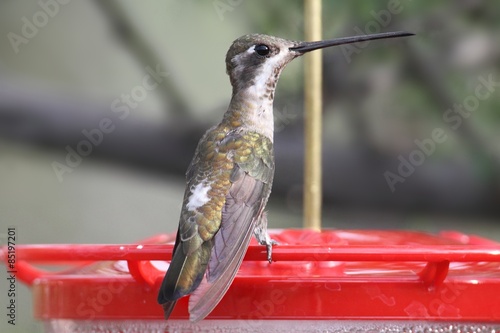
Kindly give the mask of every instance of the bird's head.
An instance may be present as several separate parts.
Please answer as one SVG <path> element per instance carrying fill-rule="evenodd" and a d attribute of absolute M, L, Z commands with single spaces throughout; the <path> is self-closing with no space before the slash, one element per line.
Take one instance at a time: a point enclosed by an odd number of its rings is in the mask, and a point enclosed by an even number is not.
<path fill-rule="evenodd" d="M 229 49 L 226 56 L 226 69 L 233 87 L 233 93 L 252 87 L 258 88 L 260 93 L 272 93 L 277 82 L 280 74 L 284 67 L 294 59 L 308 52 L 318 49 L 339 45 L 378 39 L 400 37 L 413 35 L 412 33 L 404 32 L 390 32 L 386 33 L 339 38 L 330 40 L 312 42 L 292 41 L 272 36 L 260 34 L 252 34 L 243 36 L 235 40 Z"/>

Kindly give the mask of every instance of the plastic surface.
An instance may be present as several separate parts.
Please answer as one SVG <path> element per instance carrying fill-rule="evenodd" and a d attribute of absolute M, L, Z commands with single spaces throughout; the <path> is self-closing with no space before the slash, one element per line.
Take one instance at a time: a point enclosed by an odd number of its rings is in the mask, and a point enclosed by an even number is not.
<path fill-rule="evenodd" d="M 252 321 L 244 320 L 206 320 L 195 324 L 185 320 L 114 320 L 85 321 L 63 320 L 51 320 L 46 322 L 45 329 L 47 333 L 76 332 L 80 333 L 111 332 L 131 332 L 135 333 L 184 332 L 211 333 L 220 332 L 243 333 L 300 333 L 304 332 L 325 333 L 498 333 L 500 329 L 500 324 L 490 323 L 464 323 L 417 321 L 379 321 L 365 320 L 361 321 L 327 320 L 256 320 Z"/>
<path fill-rule="evenodd" d="M 272 237 L 280 243 L 273 251 L 274 262 L 270 265 L 266 260 L 265 247 L 252 243 L 234 282 L 221 302 L 207 318 L 211 319 L 262 320 L 395 320 L 500 323 L 500 244 L 490 240 L 454 232 L 444 232 L 437 235 L 406 231 L 345 231 L 341 230 L 317 232 L 301 230 L 273 230 Z M 175 235 L 160 235 L 133 245 L 17 245 L 17 278 L 33 287 L 35 317 L 47 320 L 161 320 L 163 316 L 162 310 L 156 301 L 157 291 L 171 256 L 172 244 L 159 244 L 174 240 Z M 187 297 L 180 300 L 171 317 L 175 319 L 188 319 Z M 60 272 L 45 272 L 34 267 L 34 263 L 73 265 Z"/>

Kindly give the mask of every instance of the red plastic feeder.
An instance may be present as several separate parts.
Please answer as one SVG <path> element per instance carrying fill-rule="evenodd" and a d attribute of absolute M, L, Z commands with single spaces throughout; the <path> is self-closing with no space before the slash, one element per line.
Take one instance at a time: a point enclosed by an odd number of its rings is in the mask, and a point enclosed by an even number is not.
<path fill-rule="evenodd" d="M 318 232 L 303 230 L 275 230 L 270 233 L 281 244 L 273 248 L 273 264 L 267 263 L 265 247 L 252 243 L 235 280 L 222 300 L 206 320 L 195 324 L 188 321 L 187 298 L 180 299 L 168 322 L 164 320 L 162 310 L 156 301 L 157 293 L 170 259 L 175 235 L 160 235 L 133 245 L 23 245 L 16 248 L 17 278 L 32 287 L 35 317 L 46 322 L 46 332 L 164 332 L 169 331 L 308 332 L 500 332 L 500 243 L 474 236 L 453 232 L 443 232 L 438 235 L 408 231 L 359 231 L 339 230 Z M 35 268 L 32 264 L 71 265 L 69 269 L 54 273 Z M 2 248 L 2 255 L 5 262 L 6 249 Z"/>

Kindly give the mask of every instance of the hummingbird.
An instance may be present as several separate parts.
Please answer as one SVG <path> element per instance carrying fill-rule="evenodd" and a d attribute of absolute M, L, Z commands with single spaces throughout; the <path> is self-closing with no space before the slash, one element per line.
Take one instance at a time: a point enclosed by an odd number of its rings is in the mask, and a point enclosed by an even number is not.
<path fill-rule="evenodd" d="M 186 174 L 187 183 L 171 262 L 160 287 L 157 302 L 163 306 L 165 319 L 169 318 L 179 298 L 190 295 L 189 304 L 190 321 L 199 321 L 206 317 L 222 299 L 236 275 L 253 234 L 259 243 L 266 246 L 268 262 L 272 263 L 272 246 L 276 244 L 267 233 L 267 217 L 265 209 L 272 187 L 275 166 L 273 148 L 273 102 L 276 85 L 283 68 L 294 59 L 314 50 L 339 45 L 378 39 L 409 36 L 414 34 L 401 31 L 340 38 L 315 42 L 293 41 L 262 34 L 251 34 L 240 37 L 233 42 L 226 55 L 226 70 L 232 86 L 232 95 L 228 108 L 219 124 L 209 129 L 200 140 Z"/>

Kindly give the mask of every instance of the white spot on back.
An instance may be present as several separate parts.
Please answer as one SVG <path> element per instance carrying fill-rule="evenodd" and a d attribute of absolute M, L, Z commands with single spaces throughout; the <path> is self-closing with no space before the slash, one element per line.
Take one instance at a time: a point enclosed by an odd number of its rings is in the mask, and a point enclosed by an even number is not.
<path fill-rule="evenodd" d="M 188 200 L 186 207 L 189 211 L 193 211 L 209 202 L 210 200 L 211 199 L 207 196 L 208 192 L 211 188 L 212 187 L 208 184 L 199 183 L 195 187 L 191 192 L 191 194 Z"/>

